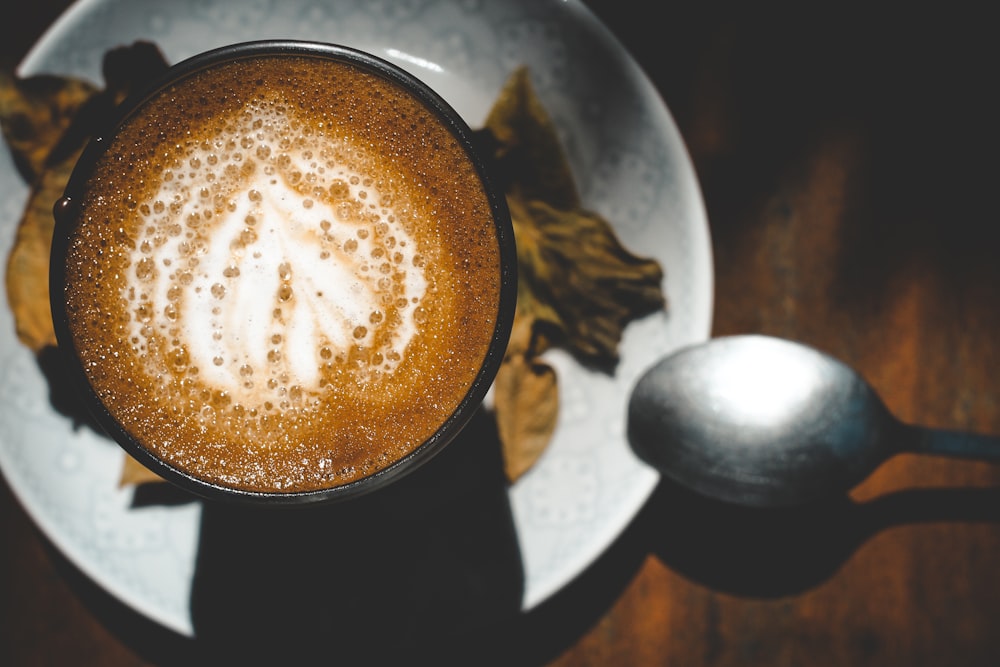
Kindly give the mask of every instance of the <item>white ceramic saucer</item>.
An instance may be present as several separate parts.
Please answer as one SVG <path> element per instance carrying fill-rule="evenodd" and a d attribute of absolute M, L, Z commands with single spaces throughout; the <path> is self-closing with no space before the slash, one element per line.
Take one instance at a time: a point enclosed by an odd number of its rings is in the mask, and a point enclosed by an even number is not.
<path fill-rule="evenodd" d="M 626 330 L 621 362 L 613 376 L 588 371 L 563 354 L 551 356 L 560 377 L 562 403 L 556 437 L 540 462 L 511 489 L 510 495 L 526 577 L 523 607 L 530 610 L 572 580 L 614 541 L 650 496 L 658 477 L 636 458 L 626 443 L 624 416 L 628 393 L 643 369 L 665 352 L 709 337 L 713 295 L 711 246 L 702 198 L 685 146 L 666 107 L 644 74 L 611 33 L 576 0 L 162 0 L 81 0 L 56 22 L 23 61 L 19 74 L 53 73 L 85 77 L 100 85 L 100 60 L 107 49 L 142 39 L 157 43 L 170 63 L 223 44 L 262 38 L 310 39 L 356 46 L 401 65 L 438 90 L 474 128 L 480 126 L 505 80 L 516 67 L 528 64 L 538 93 L 560 129 L 586 206 L 610 219 L 626 246 L 662 262 L 670 310 L 635 323 Z M 184 635 L 193 634 L 188 605 L 201 511 L 198 504 L 131 508 L 132 491 L 117 488 L 122 450 L 86 429 L 77 430 L 50 407 L 47 386 L 31 353 L 16 340 L 12 316 L 5 297 L 0 307 L 0 469 L 25 508 L 43 532 L 77 566 L 103 588 L 144 615 Z M 0 256 L 7 258 L 28 192 L 4 150 L 0 154 Z"/>

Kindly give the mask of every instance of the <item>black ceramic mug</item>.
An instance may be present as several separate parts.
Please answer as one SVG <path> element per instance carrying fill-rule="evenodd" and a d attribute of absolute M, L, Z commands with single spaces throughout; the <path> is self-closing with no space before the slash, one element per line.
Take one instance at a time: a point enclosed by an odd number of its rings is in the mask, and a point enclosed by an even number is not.
<path fill-rule="evenodd" d="M 378 489 L 418 467 L 448 445 L 478 409 L 501 364 L 512 324 L 516 295 L 516 250 L 504 193 L 496 191 L 463 119 L 424 83 L 389 62 L 341 45 L 267 40 L 224 47 L 184 60 L 123 105 L 86 147 L 56 208 L 50 279 L 51 301 L 59 348 L 97 423 L 132 456 L 164 478 L 203 497 L 281 505 L 334 501 Z"/>

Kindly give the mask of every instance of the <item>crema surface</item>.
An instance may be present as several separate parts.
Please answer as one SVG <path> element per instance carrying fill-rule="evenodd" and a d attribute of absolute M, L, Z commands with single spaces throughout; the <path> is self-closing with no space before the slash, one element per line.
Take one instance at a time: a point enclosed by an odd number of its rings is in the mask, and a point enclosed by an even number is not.
<path fill-rule="evenodd" d="M 335 486 L 361 478 L 402 458 L 431 436 L 463 400 L 484 362 L 495 328 L 502 274 L 493 212 L 474 165 L 446 125 L 401 87 L 345 63 L 303 56 L 280 56 L 238 61 L 199 73 L 154 97 L 132 115 L 100 158 L 78 203 L 79 214 L 67 260 L 66 301 L 73 341 L 94 389 L 130 435 L 175 467 L 210 482 L 255 491 L 301 491 Z"/>

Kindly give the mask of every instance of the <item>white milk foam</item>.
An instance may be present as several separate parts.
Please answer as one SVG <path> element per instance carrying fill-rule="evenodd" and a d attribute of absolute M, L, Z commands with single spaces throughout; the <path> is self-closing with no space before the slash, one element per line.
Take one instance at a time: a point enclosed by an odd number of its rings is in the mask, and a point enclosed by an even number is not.
<path fill-rule="evenodd" d="M 130 335 L 141 349 L 155 335 L 176 348 L 173 359 L 197 368 L 199 382 L 245 403 L 259 401 L 288 390 L 320 391 L 323 365 L 350 358 L 363 349 L 368 372 L 392 373 L 415 334 L 420 302 L 428 289 L 417 244 L 398 219 L 391 202 L 394 195 L 377 188 L 372 178 L 354 169 L 358 148 L 315 135 L 302 139 L 268 111 L 257 109 L 232 120 L 225 137 L 189 150 L 178 167 L 165 175 L 158 193 L 148 205 L 139 207 L 146 220 L 134 250 L 124 294 L 135 303 Z M 351 155 L 351 167 L 336 156 Z"/>

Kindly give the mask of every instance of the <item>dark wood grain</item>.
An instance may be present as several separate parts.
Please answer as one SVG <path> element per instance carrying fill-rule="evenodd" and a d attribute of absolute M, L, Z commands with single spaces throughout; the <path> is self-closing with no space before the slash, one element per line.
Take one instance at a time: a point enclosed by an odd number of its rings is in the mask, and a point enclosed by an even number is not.
<path fill-rule="evenodd" d="M 802 340 L 834 354 L 863 372 L 899 418 L 928 425 L 1000 433 L 1000 220 L 997 213 L 997 105 L 992 99 L 998 56 L 986 17 L 959 10 L 881 12 L 838 4 L 788 11 L 778 5 L 687 3 L 653 12 L 644 2 L 592 0 L 589 4 L 646 69 L 678 122 L 701 180 L 711 226 L 716 266 L 715 335 L 761 332 Z M 626 665 L 994 666 L 1000 659 L 1000 466 L 900 455 L 845 498 L 807 510 L 763 513 L 721 507 L 663 485 L 613 548 L 575 582 L 529 616 L 496 623 L 464 664 L 583 666 Z M 0 495 L 0 665 L 101 665 L 192 664 L 204 653 L 124 609 L 81 576 L 45 541 L 4 485 Z M 2 24 L 2 57 L 18 60 L 66 2 L 35 0 Z"/>

